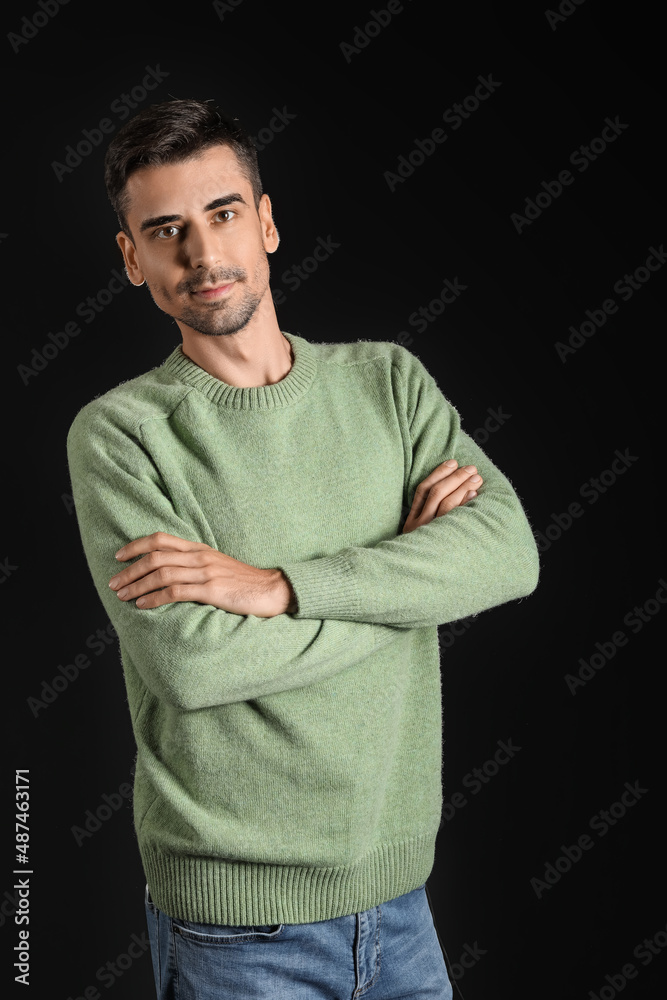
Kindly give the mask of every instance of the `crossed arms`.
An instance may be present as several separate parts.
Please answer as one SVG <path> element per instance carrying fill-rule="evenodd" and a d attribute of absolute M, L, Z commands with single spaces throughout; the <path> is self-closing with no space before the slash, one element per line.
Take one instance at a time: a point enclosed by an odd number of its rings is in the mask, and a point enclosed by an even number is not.
<path fill-rule="evenodd" d="M 109 586 L 121 601 L 135 600 L 138 608 L 149 609 L 172 603 L 192 601 L 240 615 L 252 615 L 266 618 L 296 611 L 298 607 L 292 586 L 280 569 L 261 569 L 233 558 L 203 543 L 192 542 L 164 532 L 156 532 L 130 542 L 114 554 L 121 563 L 142 556 L 131 565 L 112 577 Z M 483 481 L 475 466 L 460 467 L 454 458 L 440 464 L 417 487 L 402 533 L 408 533 L 474 498 Z"/>
<path fill-rule="evenodd" d="M 203 521 L 196 526 L 182 517 L 151 454 L 150 442 L 122 388 L 114 398 L 95 400 L 76 417 L 68 438 L 68 456 L 74 500 L 85 554 L 99 597 L 118 633 L 129 685 L 181 710 L 195 710 L 285 692 L 330 678 L 405 637 L 406 632 L 456 620 L 529 594 L 536 587 L 540 564 L 531 528 L 511 483 L 461 428 L 458 415 L 418 360 L 407 352 L 398 352 L 397 411 L 406 451 L 404 502 L 411 507 L 401 533 L 370 545 L 350 544 L 327 555 L 276 563 L 272 569 L 260 569 L 217 551 Z M 471 503 L 469 493 L 477 491 L 469 466 L 475 466 L 483 477 L 483 487 Z"/>

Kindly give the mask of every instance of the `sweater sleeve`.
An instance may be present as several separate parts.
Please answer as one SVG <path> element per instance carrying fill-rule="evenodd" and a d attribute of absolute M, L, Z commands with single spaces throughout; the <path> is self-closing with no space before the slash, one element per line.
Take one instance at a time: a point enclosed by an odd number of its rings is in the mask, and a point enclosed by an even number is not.
<path fill-rule="evenodd" d="M 477 498 L 409 532 L 382 541 L 371 547 L 349 546 L 329 556 L 279 566 L 291 583 L 299 606 L 295 618 L 333 619 L 386 624 L 402 630 L 451 622 L 531 593 L 538 586 L 539 558 L 531 527 L 512 484 L 461 427 L 458 413 L 416 356 L 401 347 L 397 354 L 398 371 L 396 404 L 403 431 L 407 473 L 404 489 L 404 507 L 407 515 L 417 487 L 440 463 L 455 457 L 460 466 L 475 465 L 484 481 Z"/>
<path fill-rule="evenodd" d="M 396 631 L 387 626 L 353 621 L 318 620 L 310 616 L 298 621 L 286 613 L 269 618 L 244 616 L 194 602 L 176 602 L 153 609 L 137 609 L 135 601 L 121 602 L 107 584 L 120 569 L 114 553 L 129 541 L 160 530 L 190 540 L 201 541 L 192 525 L 185 522 L 178 514 L 138 433 L 134 435 L 99 412 L 95 401 L 77 414 L 68 434 L 67 451 L 73 499 L 85 555 L 98 595 L 119 637 L 122 660 L 129 658 L 147 688 L 163 701 L 185 711 L 251 699 L 304 686 L 356 666 L 373 651 L 397 639 Z"/>

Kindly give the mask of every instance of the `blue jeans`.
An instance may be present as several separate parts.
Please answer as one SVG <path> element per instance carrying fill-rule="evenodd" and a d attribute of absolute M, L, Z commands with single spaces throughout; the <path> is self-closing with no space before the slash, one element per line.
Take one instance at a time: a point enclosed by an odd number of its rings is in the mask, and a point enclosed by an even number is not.
<path fill-rule="evenodd" d="M 158 1000 L 352 1000 L 362 997 L 372 1000 L 452 1000 L 452 991 L 424 886 L 376 907 L 356 914 L 312 923 L 245 927 L 204 924 L 169 917 L 156 907 L 146 885 L 145 904 Z"/>

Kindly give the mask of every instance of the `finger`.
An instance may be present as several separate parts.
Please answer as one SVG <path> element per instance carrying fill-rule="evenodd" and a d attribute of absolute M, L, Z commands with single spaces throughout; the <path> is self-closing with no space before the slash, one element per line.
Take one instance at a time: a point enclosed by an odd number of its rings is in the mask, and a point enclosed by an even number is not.
<path fill-rule="evenodd" d="M 156 550 L 183 551 L 194 549 L 199 549 L 207 547 L 203 543 L 193 542 L 159 531 L 129 542 L 115 553 L 115 558 L 120 561 L 127 561 L 140 555 Z"/>
<path fill-rule="evenodd" d="M 458 462 L 454 459 L 450 459 L 437 466 L 416 488 L 411 507 L 411 512 L 414 512 L 415 517 L 419 516 L 431 488 L 436 483 L 454 474 L 457 470 Z"/>
<path fill-rule="evenodd" d="M 444 461 L 434 468 L 434 469 L 424 481 L 426 483 L 435 482 L 444 475 L 446 476 L 455 470 L 458 466 L 458 461 L 452 458 Z"/>
<path fill-rule="evenodd" d="M 478 476 L 474 466 L 468 466 L 458 469 L 448 477 L 435 483 L 430 489 L 418 519 L 425 519 L 425 523 L 429 523 L 436 515 L 441 503 L 447 498 L 456 493 L 462 498 L 467 489 L 475 489 L 482 483 L 482 478 Z M 459 493 L 460 489 L 465 486 L 463 493 Z M 451 506 L 457 506 L 456 502 Z"/>
<path fill-rule="evenodd" d="M 412 530 L 421 524 L 429 523 L 436 514 L 437 507 L 440 501 L 448 492 L 452 491 L 469 477 L 471 471 L 475 472 L 475 467 L 471 466 L 467 467 L 468 471 L 456 468 L 457 464 L 456 460 L 450 460 L 434 470 L 416 489 L 411 508 L 403 530 Z M 439 484 L 439 493 L 437 497 L 433 492 L 433 487 Z"/>
<path fill-rule="evenodd" d="M 159 607 L 170 603 L 187 602 L 208 603 L 205 598 L 204 588 L 198 585 L 176 584 L 169 587 L 149 593 L 137 599 L 136 606 L 144 610 Z"/>
<path fill-rule="evenodd" d="M 450 482 L 446 483 L 446 488 L 450 491 L 439 499 L 442 489 L 442 484 L 438 490 L 431 488 L 427 503 L 422 509 L 421 514 L 417 517 L 412 509 L 406 519 L 402 532 L 407 533 L 422 525 L 430 523 L 435 517 L 443 515 L 453 509 L 475 498 L 478 494 L 478 490 L 483 484 L 483 478 L 477 474 L 467 477 L 455 490 Z M 433 509 L 437 503 L 437 509 Z"/>
<path fill-rule="evenodd" d="M 199 550 L 191 551 L 176 551 L 154 550 L 127 567 L 110 579 L 109 584 L 110 589 L 117 590 L 163 568 L 172 567 L 198 567 L 207 563 L 207 553 Z"/>
<path fill-rule="evenodd" d="M 459 489 L 442 500 L 435 516 L 440 517 L 457 507 L 462 505 L 477 496 L 477 489 L 473 489 L 469 482 L 463 484 Z M 482 485 L 479 482 L 477 486 Z"/>
<path fill-rule="evenodd" d="M 123 601 L 128 601 L 165 589 L 171 589 L 178 587 L 200 585 L 210 581 L 210 574 L 206 568 L 201 569 L 167 566 L 153 572 L 130 584 L 122 586 L 117 592 L 118 598 Z"/>

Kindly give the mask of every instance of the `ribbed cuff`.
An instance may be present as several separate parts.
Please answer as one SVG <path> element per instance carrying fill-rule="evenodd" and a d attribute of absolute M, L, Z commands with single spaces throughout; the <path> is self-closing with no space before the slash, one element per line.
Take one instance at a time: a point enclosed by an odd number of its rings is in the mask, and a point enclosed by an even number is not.
<path fill-rule="evenodd" d="M 163 854 L 158 847 L 139 843 L 147 883 L 156 906 L 169 916 L 204 923 L 234 925 L 257 925 L 316 922 L 363 911 L 416 889 L 428 879 L 434 864 L 436 832 L 393 844 L 382 845 L 361 861 L 353 865 L 327 868 L 269 865 L 192 857 L 177 857 Z"/>
<path fill-rule="evenodd" d="M 293 617 L 300 618 L 335 618 L 343 620 L 360 620 L 361 602 L 351 565 L 345 555 L 340 552 L 334 555 L 302 562 L 278 564 L 276 568 L 280 569 L 290 581 L 296 597 L 298 610 Z"/>

